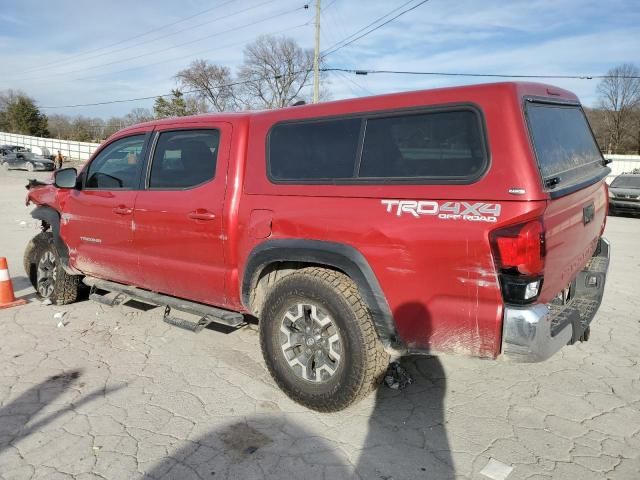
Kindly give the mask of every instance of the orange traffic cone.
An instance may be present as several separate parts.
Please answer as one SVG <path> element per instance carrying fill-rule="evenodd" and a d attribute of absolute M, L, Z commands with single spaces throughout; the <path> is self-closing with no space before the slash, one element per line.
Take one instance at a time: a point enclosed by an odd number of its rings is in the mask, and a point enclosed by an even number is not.
<path fill-rule="evenodd" d="M 22 305 L 26 303 L 26 299 L 15 299 L 14 292 L 10 277 L 6 258 L 0 256 L 0 309 L 2 309 Z"/>

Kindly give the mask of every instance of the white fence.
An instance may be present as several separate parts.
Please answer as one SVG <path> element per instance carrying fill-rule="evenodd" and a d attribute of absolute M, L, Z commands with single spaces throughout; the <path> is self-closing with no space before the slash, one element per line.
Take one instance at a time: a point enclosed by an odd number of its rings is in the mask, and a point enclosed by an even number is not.
<path fill-rule="evenodd" d="M 55 139 L 30 136 L 0 132 L 0 144 L 20 145 L 28 148 L 35 147 L 45 147 L 50 151 L 51 155 L 55 155 L 59 149 L 64 157 L 83 161 L 88 159 L 96 150 L 101 144 L 84 142 L 79 142 Z"/>
<path fill-rule="evenodd" d="M 607 178 L 608 181 L 612 180 L 616 176 L 620 174 L 630 172 L 635 169 L 640 169 L 640 155 L 625 155 L 605 154 L 604 157 L 613 161 L 608 165 L 612 169 L 611 175 Z"/>

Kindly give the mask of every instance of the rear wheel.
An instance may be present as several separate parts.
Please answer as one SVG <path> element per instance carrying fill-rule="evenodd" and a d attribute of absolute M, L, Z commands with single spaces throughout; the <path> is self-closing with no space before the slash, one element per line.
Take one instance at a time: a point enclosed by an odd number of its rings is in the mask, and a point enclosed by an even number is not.
<path fill-rule="evenodd" d="M 34 170 L 34 165 L 31 163 L 27 163 L 26 166 L 26 170 L 30 172 L 33 172 Z"/>
<path fill-rule="evenodd" d="M 7 162 L 2 162 L 1 167 L 2 165 L 3 170 L 8 171 L 9 169 L 9 163 Z"/>
<path fill-rule="evenodd" d="M 296 402 L 318 411 L 338 411 L 365 397 L 379 382 L 388 364 L 389 357 L 378 338 L 369 312 L 356 287 L 349 277 L 339 272 L 317 267 L 310 267 L 289 275 L 275 285 L 266 298 L 260 323 L 261 345 L 265 361 L 272 376 L 281 389 Z"/>
<path fill-rule="evenodd" d="M 70 275 L 63 269 L 57 251 L 53 242 L 53 236 L 51 232 L 43 232 L 32 239 L 25 252 L 24 261 L 25 270 L 37 293 L 42 299 L 50 299 L 54 304 L 62 305 L 74 302 L 77 298 L 80 285 L 80 276 Z"/>

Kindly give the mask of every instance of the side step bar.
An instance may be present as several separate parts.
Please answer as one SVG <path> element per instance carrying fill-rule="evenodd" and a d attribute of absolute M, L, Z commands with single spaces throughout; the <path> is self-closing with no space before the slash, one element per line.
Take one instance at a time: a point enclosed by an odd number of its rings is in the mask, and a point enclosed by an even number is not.
<path fill-rule="evenodd" d="M 90 299 L 108 306 L 114 306 L 121 305 L 132 299 L 156 306 L 165 307 L 164 321 L 172 325 L 192 331 L 197 333 L 213 322 L 222 324 L 232 327 L 238 327 L 244 324 L 244 318 L 242 314 L 195 302 L 157 293 L 131 286 L 87 276 L 82 281 L 91 288 Z M 199 321 L 195 322 L 170 316 L 171 309 L 173 309 L 195 315 L 201 316 Z M 98 289 L 115 293 L 115 296 L 101 295 L 94 291 Z"/>

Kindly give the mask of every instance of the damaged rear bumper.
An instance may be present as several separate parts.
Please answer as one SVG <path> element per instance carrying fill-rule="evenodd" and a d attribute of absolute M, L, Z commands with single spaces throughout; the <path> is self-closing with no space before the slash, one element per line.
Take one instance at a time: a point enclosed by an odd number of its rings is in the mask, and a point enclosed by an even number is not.
<path fill-rule="evenodd" d="M 547 359 L 564 346 L 587 337 L 589 326 L 600 305 L 604 290 L 610 255 L 610 244 L 605 238 L 601 238 L 594 254 L 586 266 L 578 275 L 575 282 L 575 293 L 572 300 L 565 305 L 539 304 L 526 307 L 506 306 L 504 312 L 502 347 L 502 355 L 511 361 L 522 362 L 539 362 Z"/>

